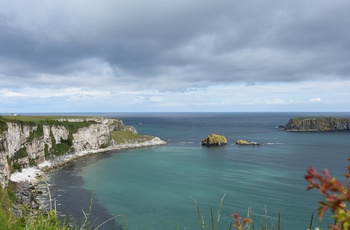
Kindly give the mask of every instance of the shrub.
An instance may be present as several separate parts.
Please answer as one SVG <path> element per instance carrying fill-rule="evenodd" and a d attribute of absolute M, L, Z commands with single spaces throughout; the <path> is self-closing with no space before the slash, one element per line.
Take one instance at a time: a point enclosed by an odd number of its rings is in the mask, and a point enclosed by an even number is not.
<path fill-rule="evenodd" d="M 347 208 L 350 202 L 350 186 L 348 185 L 348 181 L 350 177 L 350 164 L 347 168 L 347 172 L 345 175 L 345 182 L 344 184 L 335 178 L 331 176 L 328 170 L 326 169 L 323 170 L 322 174 L 319 174 L 312 166 L 308 169 L 305 178 L 309 183 L 307 190 L 316 189 L 320 192 L 321 195 L 324 195 L 325 199 L 319 202 L 318 215 L 321 221 L 327 209 L 333 213 L 332 217 L 334 220 L 334 224 L 329 226 L 329 228 L 334 230 L 345 229 L 350 229 L 350 210 Z M 350 161 L 350 158 L 347 159 Z"/>
<path fill-rule="evenodd" d="M 66 143 L 61 143 L 53 145 L 49 152 L 49 155 L 53 155 L 57 156 L 64 155 L 62 154 L 68 153 L 71 148 L 71 146 L 70 146 Z"/>
<path fill-rule="evenodd" d="M 29 138 L 28 136 L 27 142 L 31 142 L 32 141 L 36 138 L 40 138 L 43 137 L 44 133 L 43 132 L 43 125 L 38 125 L 36 130 L 35 130 L 31 132 Z"/>

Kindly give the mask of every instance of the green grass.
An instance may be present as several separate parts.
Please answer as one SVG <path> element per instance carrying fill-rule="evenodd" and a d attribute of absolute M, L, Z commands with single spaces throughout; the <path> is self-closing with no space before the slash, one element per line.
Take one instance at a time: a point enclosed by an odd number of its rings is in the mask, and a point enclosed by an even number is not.
<path fill-rule="evenodd" d="M 3 119 L 10 121 L 20 121 L 24 122 L 29 123 L 39 124 L 40 122 L 53 121 L 60 119 L 79 118 L 83 119 L 86 118 L 91 118 L 93 117 L 83 116 L 3 116 Z"/>
<path fill-rule="evenodd" d="M 12 207 L 12 203 L 9 197 L 8 193 L 6 189 L 2 189 L 0 185 L 0 229 L 22 229 L 22 225 L 20 219 L 15 216 L 11 211 Z"/>
<path fill-rule="evenodd" d="M 1 116 L 0 117 L 0 132 L 6 131 L 8 127 L 7 126 L 6 120 Z"/>
<path fill-rule="evenodd" d="M 143 142 L 148 141 L 153 139 L 153 137 L 151 136 L 143 135 L 139 134 L 135 134 L 129 131 L 112 131 L 111 133 L 111 137 L 117 144 L 121 144 L 139 142 Z"/>
<path fill-rule="evenodd" d="M 69 151 L 71 148 L 71 146 L 69 144 L 65 143 L 58 143 L 60 144 L 53 145 L 51 149 L 50 148 L 49 153 L 50 155 L 59 156 L 69 152 Z"/>
<path fill-rule="evenodd" d="M 65 121 L 58 121 L 59 119 L 80 118 L 82 119 L 87 118 L 92 118 L 94 117 L 76 116 L 4 116 L 1 121 L 10 121 L 18 123 L 22 125 L 38 126 L 38 129 L 31 134 L 31 138 L 33 139 L 34 137 L 39 136 L 42 134 L 42 126 L 45 125 L 57 125 L 63 126 L 71 133 L 75 133 L 81 128 L 90 126 L 91 124 L 95 124 L 98 122 L 92 121 L 73 122 Z M 0 124 L 0 129 L 2 126 L 0 122 Z"/>

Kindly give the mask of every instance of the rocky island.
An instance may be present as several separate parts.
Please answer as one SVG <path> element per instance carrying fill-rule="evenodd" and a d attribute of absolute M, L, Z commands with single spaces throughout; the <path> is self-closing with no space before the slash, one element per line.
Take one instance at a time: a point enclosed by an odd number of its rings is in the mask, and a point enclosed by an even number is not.
<path fill-rule="evenodd" d="M 285 131 L 289 131 L 304 132 L 302 131 L 311 132 L 335 131 L 350 131 L 350 118 L 346 118 L 326 117 L 299 117 L 297 118 L 291 118 L 284 128 Z"/>
<path fill-rule="evenodd" d="M 28 170 L 35 170 L 40 171 L 61 165 L 75 158 L 94 153 L 120 149 L 133 148 L 147 146 L 162 145 L 166 143 L 157 137 L 141 135 L 131 126 L 125 126 L 121 120 L 95 117 L 28 117 L 24 116 L 12 117 L 0 117 L 0 187 L 6 188 L 9 180 L 16 177 L 16 172 Z"/>
<path fill-rule="evenodd" d="M 215 134 L 210 134 L 208 137 L 202 140 L 201 144 L 207 146 L 215 146 L 226 145 L 228 143 L 225 137 L 226 136 Z"/>
<path fill-rule="evenodd" d="M 261 146 L 262 144 L 258 142 L 251 142 L 244 140 L 239 139 L 239 140 L 236 141 L 237 146 L 238 145 L 245 146 Z"/>

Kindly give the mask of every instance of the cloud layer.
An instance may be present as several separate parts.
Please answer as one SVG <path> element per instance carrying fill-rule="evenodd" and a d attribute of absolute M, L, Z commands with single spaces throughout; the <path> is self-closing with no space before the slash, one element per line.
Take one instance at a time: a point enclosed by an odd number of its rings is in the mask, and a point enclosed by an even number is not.
<path fill-rule="evenodd" d="M 11 107 L 18 106 L 19 102 L 10 102 L 8 98 L 33 98 L 37 99 L 62 97 L 66 100 L 90 99 L 99 97 L 115 99 L 119 97 L 137 103 L 139 109 L 142 101 L 150 105 L 158 105 L 164 96 L 169 95 L 167 100 L 169 107 L 178 105 L 186 102 L 176 102 L 175 98 L 180 98 L 187 93 L 201 92 L 198 97 L 208 97 L 208 92 L 215 92 L 211 87 L 218 87 L 230 97 L 236 97 L 222 86 L 248 90 L 249 86 L 272 88 L 281 84 L 286 88 L 292 88 L 303 84 L 307 87 L 320 86 L 332 81 L 338 88 L 336 101 L 342 101 L 342 92 L 344 85 L 348 85 L 350 80 L 350 31 L 347 29 L 350 21 L 350 2 L 345 0 L 325 1 L 308 1 L 298 0 L 289 2 L 276 0 L 258 1 L 229 0 L 209 1 L 163 1 L 159 0 L 141 1 L 132 0 L 66 1 L 54 1 L 40 0 L 35 3 L 13 0 L 0 2 L 0 96 L 3 100 L 2 104 Z M 254 99 L 247 94 L 241 93 L 241 100 L 251 104 L 255 103 L 279 105 L 294 101 L 285 91 L 276 90 L 273 96 L 259 102 L 259 96 L 252 91 Z M 303 99 L 294 100 L 313 103 L 325 103 L 327 95 L 313 88 L 314 95 L 306 95 Z M 84 109 L 100 109 L 96 107 Z"/>

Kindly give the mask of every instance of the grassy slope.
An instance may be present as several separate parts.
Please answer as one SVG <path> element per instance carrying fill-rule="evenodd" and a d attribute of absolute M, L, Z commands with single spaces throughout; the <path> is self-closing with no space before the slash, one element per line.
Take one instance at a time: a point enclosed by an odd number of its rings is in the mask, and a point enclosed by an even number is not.
<path fill-rule="evenodd" d="M 139 142 L 144 142 L 153 139 L 153 137 L 139 134 L 135 134 L 129 131 L 112 131 L 111 134 L 111 138 L 118 144 L 132 143 Z"/>

